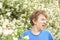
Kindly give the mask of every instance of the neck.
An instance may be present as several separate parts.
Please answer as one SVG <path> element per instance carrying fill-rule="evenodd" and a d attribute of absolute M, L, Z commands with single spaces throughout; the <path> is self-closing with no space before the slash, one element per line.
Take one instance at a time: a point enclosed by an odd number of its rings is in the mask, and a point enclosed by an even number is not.
<path fill-rule="evenodd" d="M 34 27 L 33 25 L 31 31 L 32 29 L 32 33 L 36 35 L 37 33 L 37 35 L 42 31 L 38 29 L 37 26 L 34 25 Z"/>

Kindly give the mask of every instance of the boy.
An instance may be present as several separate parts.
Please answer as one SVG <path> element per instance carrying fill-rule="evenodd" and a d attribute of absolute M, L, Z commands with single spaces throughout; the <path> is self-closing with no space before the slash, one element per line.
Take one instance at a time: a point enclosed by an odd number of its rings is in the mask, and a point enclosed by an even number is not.
<path fill-rule="evenodd" d="M 46 23 L 47 16 L 47 12 L 44 10 L 35 10 L 30 16 L 30 22 L 32 26 L 31 30 L 28 30 L 23 33 L 23 37 L 28 36 L 28 40 L 54 40 L 53 35 L 51 34 L 52 33 L 47 30 L 44 30 L 44 27 Z M 18 39 L 18 40 L 22 40 L 22 39 L 21 35 Z"/>

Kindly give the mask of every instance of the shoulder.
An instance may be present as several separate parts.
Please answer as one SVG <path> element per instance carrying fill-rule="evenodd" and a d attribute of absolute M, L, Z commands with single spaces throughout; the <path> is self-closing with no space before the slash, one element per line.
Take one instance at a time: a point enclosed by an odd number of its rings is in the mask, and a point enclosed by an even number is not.
<path fill-rule="evenodd" d="M 42 30 L 47 34 L 48 34 L 50 40 L 54 40 L 54 37 L 51 31 L 47 30 Z"/>
<path fill-rule="evenodd" d="M 29 34 L 30 32 L 30 30 L 27 30 L 23 32 L 23 34 L 24 36 Z"/>
<path fill-rule="evenodd" d="M 29 30 L 25 30 L 24 33 L 29 33 L 31 31 Z"/>
<path fill-rule="evenodd" d="M 43 30 L 43 32 L 50 34 L 51 34 L 51 31 L 47 30 Z"/>
<path fill-rule="evenodd" d="M 43 30 L 43 33 L 48 35 L 52 35 L 52 32 L 48 30 Z"/>
<path fill-rule="evenodd" d="M 18 38 L 18 40 L 22 40 L 22 38 L 26 36 L 27 38 L 27 36 L 30 32 L 30 30 L 27 30 L 23 32 Z"/>

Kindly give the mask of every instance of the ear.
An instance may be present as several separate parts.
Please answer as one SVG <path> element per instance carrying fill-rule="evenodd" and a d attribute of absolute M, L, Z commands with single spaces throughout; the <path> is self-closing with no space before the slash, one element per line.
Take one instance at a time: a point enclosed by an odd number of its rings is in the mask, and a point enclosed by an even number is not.
<path fill-rule="evenodd" d="M 35 18 L 32 20 L 34 24 L 36 24 L 36 20 L 37 21 Z"/>

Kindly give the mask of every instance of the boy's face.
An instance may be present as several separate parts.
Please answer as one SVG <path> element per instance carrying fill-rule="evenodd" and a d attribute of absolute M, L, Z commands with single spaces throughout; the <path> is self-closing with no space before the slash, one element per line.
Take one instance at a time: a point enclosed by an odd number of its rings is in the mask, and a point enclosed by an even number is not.
<path fill-rule="evenodd" d="M 44 27 L 46 23 L 46 17 L 44 15 L 40 14 L 38 17 L 38 18 L 35 23 L 36 23 L 37 28 L 39 29 L 37 30 L 43 30 Z"/>

